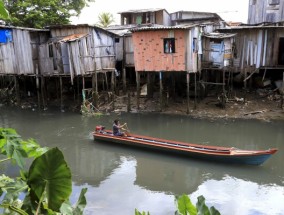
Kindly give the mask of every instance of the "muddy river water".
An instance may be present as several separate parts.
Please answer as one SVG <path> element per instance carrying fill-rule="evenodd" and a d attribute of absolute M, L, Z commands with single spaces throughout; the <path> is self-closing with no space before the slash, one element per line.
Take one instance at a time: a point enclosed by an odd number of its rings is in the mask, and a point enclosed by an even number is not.
<path fill-rule="evenodd" d="M 77 113 L 66 112 L 62 113 L 58 109 L 42 112 L 0 107 L 0 127 L 13 127 L 24 139 L 33 138 L 42 146 L 57 147 L 61 149 L 72 172 L 73 184 L 71 202 L 75 203 L 82 187 L 87 187 L 87 204 L 84 214 L 98 214 L 102 215 L 119 214 L 134 214 L 135 207 L 140 211 L 149 211 L 151 215 L 173 215 L 176 209 L 174 199 L 175 195 L 188 194 L 194 204 L 198 196 L 203 195 L 208 206 L 213 206 L 223 214 L 240 214 L 244 215 L 267 214 L 284 214 L 284 170 L 283 166 L 284 156 L 284 121 L 265 122 L 254 120 L 203 120 L 182 116 L 155 114 L 114 114 L 97 117 L 85 117 Z M 212 145 L 229 146 L 245 149 L 263 149 L 276 147 L 280 150 L 261 166 L 242 166 L 211 162 L 176 156 L 166 153 L 159 153 L 134 148 L 117 146 L 95 142 L 91 134 L 97 124 L 111 128 L 114 118 L 119 118 L 121 122 L 127 122 L 132 133 L 175 140 Z M 11 165 L 0 166 L 1 172 L 14 177 L 17 173 L 16 168 Z"/>

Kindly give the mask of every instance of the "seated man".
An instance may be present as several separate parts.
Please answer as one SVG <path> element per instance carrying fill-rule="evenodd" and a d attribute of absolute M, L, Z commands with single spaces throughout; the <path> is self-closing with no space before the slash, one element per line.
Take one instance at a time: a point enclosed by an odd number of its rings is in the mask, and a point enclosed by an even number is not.
<path fill-rule="evenodd" d="M 115 121 L 114 119 L 113 130 L 113 135 L 116 136 L 126 136 L 126 135 L 125 133 L 120 131 L 120 129 L 124 129 L 122 128 L 128 124 L 124 123 L 123 125 L 120 125 L 119 121 L 117 118 Z"/>

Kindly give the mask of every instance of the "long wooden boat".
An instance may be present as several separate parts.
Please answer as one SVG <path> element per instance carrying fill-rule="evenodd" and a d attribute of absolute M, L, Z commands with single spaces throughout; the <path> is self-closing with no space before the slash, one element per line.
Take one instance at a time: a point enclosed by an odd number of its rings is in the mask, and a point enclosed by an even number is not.
<path fill-rule="evenodd" d="M 112 131 L 106 130 L 101 126 L 97 126 L 95 131 L 93 133 L 94 140 L 116 143 L 114 144 L 121 144 L 140 147 L 154 149 L 158 149 L 163 151 L 167 151 L 173 153 L 178 153 L 183 154 L 189 157 L 199 158 L 206 159 L 212 161 L 218 161 L 228 163 L 244 164 L 253 165 L 260 165 L 266 161 L 270 156 L 277 152 L 277 149 L 275 148 L 264 150 L 243 150 L 232 147 L 227 147 L 211 146 L 198 144 L 194 144 L 182 142 L 144 136 L 134 134 L 130 134 L 126 137 L 116 136 L 113 135 Z"/>

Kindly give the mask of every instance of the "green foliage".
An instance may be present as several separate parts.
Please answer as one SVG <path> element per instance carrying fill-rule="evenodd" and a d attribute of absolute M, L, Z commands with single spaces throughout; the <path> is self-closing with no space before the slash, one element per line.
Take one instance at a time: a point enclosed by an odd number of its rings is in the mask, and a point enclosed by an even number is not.
<path fill-rule="evenodd" d="M 7 157 L 6 159 L 2 160 L 0 160 L 0 163 L 6 160 L 12 160 L 12 161 L 17 163 L 20 168 L 23 169 L 25 164 L 24 158 L 38 157 L 42 154 L 47 151 L 47 148 L 42 148 L 32 139 L 30 139 L 26 141 L 22 140 L 21 138 L 14 129 L 10 128 L 0 128 L 0 154 L 6 155 Z"/>
<path fill-rule="evenodd" d="M 175 198 L 178 210 L 179 213 L 183 215 L 187 215 L 189 213 L 191 215 L 196 215 L 197 213 L 197 211 L 195 207 L 191 202 L 190 198 L 186 195 L 183 195 Z"/>
<path fill-rule="evenodd" d="M 109 26 L 110 25 L 115 21 L 113 15 L 111 13 L 105 12 L 104 13 L 100 13 L 98 17 L 99 20 L 98 25 L 99 26 L 104 28 Z"/>
<path fill-rule="evenodd" d="M 150 215 L 150 213 L 148 211 L 147 213 L 143 211 L 142 213 L 140 212 L 136 209 L 135 210 L 135 215 Z"/>
<path fill-rule="evenodd" d="M 198 202 L 196 203 L 196 207 L 191 203 L 190 198 L 186 195 L 185 194 L 183 195 L 175 198 L 176 202 L 178 211 L 177 210 L 176 214 L 181 215 L 220 215 L 219 211 L 217 210 L 212 206 L 209 210 L 205 203 L 205 199 L 203 196 L 199 196 L 198 198 Z"/>
<path fill-rule="evenodd" d="M 38 1 L 30 0 L 20 0 L 16 1 L 6 0 L 5 5 L 10 14 L 10 19 L 3 19 L 8 23 L 17 26 L 37 28 L 42 28 L 51 25 L 68 24 L 70 23 L 69 18 L 72 16 L 78 16 L 84 7 L 88 6 L 88 2 L 94 2 L 94 0 L 36 0 Z"/>
<path fill-rule="evenodd" d="M 9 17 L 9 13 L 5 7 L 4 2 L 1 0 L 0 1 L 0 19 L 8 19 Z"/>
<path fill-rule="evenodd" d="M 49 208 L 55 211 L 59 211 L 61 204 L 66 201 L 71 193 L 72 182 L 71 179 L 71 172 L 64 159 L 62 152 L 57 148 L 53 148 L 34 160 L 29 170 L 28 181 L 29 186 L 34 192 L 37 198 L 34 201 L 38 201 L 44 196 L 47 202 Z"/>
<path fill-rule="evenodd" d="M 23 162 L 24 158 L 33 157 L 34 159 L 30 167 L 28 173 L 22 169 L 20 171 L 21 177 L 15 178 L 11 178 L 4 175 L 0 176 L 0 197 L 2 200 L 0 203 L 0 208 L 4 208 L 4 214 L 12 215 L 17 214 L 27 215 L 28 214 L 48 214 L 52 215 L 59 214 L 73 215 L 82 214 L 86 204 L 85 194 L 87 189 L 82 189 L 80 196 L 75 206 L 73 208 L 68 200 L 71 193 L 72 186 L 71 173 L 62 153 L 57 147 L 49 150 L 42 148 L 33 140 L 23 141 L 14 129 L 4 128 L 0 128 L 0 154 L 8 156 L 7 158 L 0 161 L 0 163 L 10 160 L 14 161 L 22 168 L 24 167 Z M 23 194 L 25 194 L 25 198 L 23 202 L 18 197 Z"/>

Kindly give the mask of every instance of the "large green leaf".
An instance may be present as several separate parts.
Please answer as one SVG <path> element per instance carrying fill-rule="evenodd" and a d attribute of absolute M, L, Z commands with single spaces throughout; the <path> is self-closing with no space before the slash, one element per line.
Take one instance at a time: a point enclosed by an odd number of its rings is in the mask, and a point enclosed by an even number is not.
<path fill-rule="evenodd" d="M 68 199 L 72 189 L 71 173 L 62 153 L 58 148 L 53 148 L 34 160 L 29 170 L 28 180 L 28 184 L 34 192 L 38 199 L 36 200 L 42 199 L 42 195 L 46 195 L 47 203 L 49 208 L 55 211 L 59 211 L 60 207 L 64 201 Z"/>
<path fill-rule="evenodd" d="M 196 205 L 197 209 L 198 209 L 198 213 L 202 214 L 203 215 L 210 215 L 210 212 L 208 208 L 205 203 L 205 199 L 202 195 L 198 197 L 198 201 Z"/>
<path fill-rule="evenodd" d="M 81 191 L 79 198 L 75 206 L 73 213 L 75 215 L 79 215 L 83 214 L 83 211 L 87 203 L 85 195 L 87 191 L 87 188 L 83 188 Z"/>
<path fill-rule="evenodd" d="M 9 18 L 9 14 L 4 5 L 3 1 L 1 0 L 0 1 L 0 18 L 4 18 L 5 19 Z"/>
<path fill-rule="evenodd" d="M 211 215 L 221 215 L 219 211 L 216 209 L 214 209 L 216 208 L 212 206 L 210 209 L 210 211 Z"/>
<path fill-rule="evenodd" d="M 177 197 L 176 198 L 177 205 L 178 211 L 180 214 L 185 215 L 189 214 L 192 215 L 196 215 L 197 213 L 197 211 L 195 207 L 191 202 L 190 198 L 186 195 L 184 193 L 184 195 Z"/>

